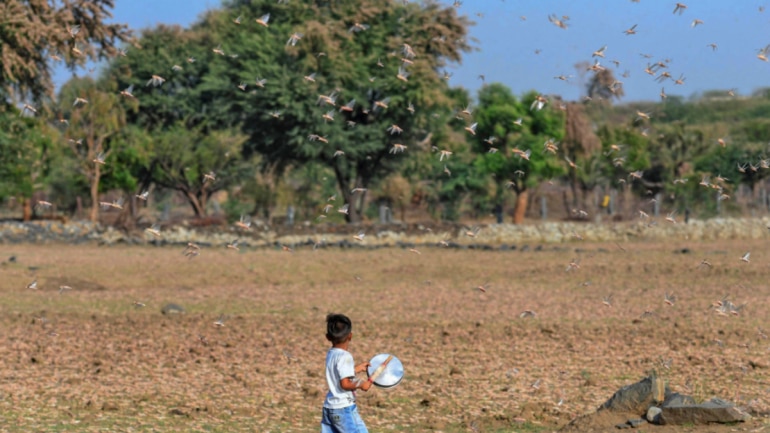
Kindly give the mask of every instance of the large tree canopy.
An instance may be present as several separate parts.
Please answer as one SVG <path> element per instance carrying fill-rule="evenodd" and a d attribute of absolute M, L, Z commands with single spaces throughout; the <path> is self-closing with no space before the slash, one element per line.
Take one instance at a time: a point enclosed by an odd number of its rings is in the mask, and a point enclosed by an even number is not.
<path fill-rule="evenodd" d="M 0 3 L 0 91 L 4 99 L 28 100 L 39 102 L 53 97 L 52 69 L 55 63 L 62 62 L 71 69 L 84 65 L 88 60 L 97 60 L 117 55 L 119 51 L 116 44 L 130 40 L 130 32 L 124 24 L 106 23 L 112 17 L 110 11 L 114 6 L 114 0 L 65 0 L 61 2 L 41 0 L 5 0 Z"/>
<path fill-rule="evenodd" d="M 206 131 L 235 127 L 240 128 L 248 137 L 244 150 L 264 154 L 263 163 L 273 166 L 318 161 L 333 169 L 343 198 L 350 208 L 349 221 L 360 220 L 359 197 L 350 192 L 355 188 L 367 188 L 373 181 L 395 170 L 403 158 L 416 151 L 415 144 L 443 125 L 452 103 L 442 71 L 448 62 L 460 62 L 462 52 L 471 49 L 465 35 L 470 22 L 456 14 L 456 9 L 433 2 L 410 4 L 372 0 L 281 4 L 267 0 L 250 2 L 232 1 L 210 12 L 189 30 L 161 27 L 145 32 L 139 42 L 143 49 L 115 62 L 112 69 L 121 89 L 133 85 L 142 108 L 137 118 L 149 127 L 168 126 L 181 119 Z M 164 79 L 162 86 L 145 87 L 154 74 Z"/>

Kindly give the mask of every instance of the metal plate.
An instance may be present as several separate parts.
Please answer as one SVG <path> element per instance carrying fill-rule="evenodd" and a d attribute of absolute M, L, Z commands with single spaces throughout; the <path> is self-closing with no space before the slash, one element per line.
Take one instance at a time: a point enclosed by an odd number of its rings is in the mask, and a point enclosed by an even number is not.
<path fill-rule="evenodd" d="M 381 375 L 374 381 L 374 385 L 384 388 L 390 388 L 398 385 L 403 378 L 404 374 L 403 363 L 396 357 L 394 355 Z M 371 375 L 387 358 L 390 354 L 379 354 L 370 359 L 370 365 L 368 368 L 368 374 Z"/>

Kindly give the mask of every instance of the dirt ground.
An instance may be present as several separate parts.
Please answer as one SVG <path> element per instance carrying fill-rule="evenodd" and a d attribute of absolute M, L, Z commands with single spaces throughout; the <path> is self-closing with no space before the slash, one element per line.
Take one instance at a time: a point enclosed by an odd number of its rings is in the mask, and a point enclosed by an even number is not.
<path fill-rule="evenodd" d="M 181 248 L 0 245 L 0 397 L 0 422 L 6 431 L 224 431 L 317 432 L 324 395 L 325 315 L 330 312 L 347 313 L 355 323 L 351 350 L 358 363 L 384 351 L 398 356 L 407 375 L 397 388 L 359 393 L 359 409 L 370 431 L 451 432 L 554 431 L 611 431 L 626 415 L 590 415 L 619 388 L 655 369 L 673 390 L 703 400 L 716 396 L 736 403 L 755 416 L 751 422 L 725 426 L 641 427 L 639 431 L 674 432 L 770 431 L 770 287 L 770 251 L 763 242 L 734 241 L 701 243 L 570 244 L 491 252 L 436 248 L 363 250 L 229 250 L 223 247 L 203 248 L 198 258 L 186 259 Z M 725 297 L 743 308 L 735 314 L 719 315 L 712 305 Z M 183 305 L 187 313 L 165 317 L 159 310 L 169 301 Z M 24 288 L 36 278 L 38 289 Z M 749 263 L 739 259 L 751 250 Z M 665 302 L 667 292 L 677 299 Z"/>

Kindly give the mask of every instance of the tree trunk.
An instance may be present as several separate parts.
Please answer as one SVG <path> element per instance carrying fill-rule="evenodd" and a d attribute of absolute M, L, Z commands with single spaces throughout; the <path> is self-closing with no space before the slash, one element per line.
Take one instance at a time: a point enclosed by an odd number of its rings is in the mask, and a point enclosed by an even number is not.
<path fill-rule="evenodd" d="M 255 215 L 261 215 L 264 220 L 270 225 L 271 223 L 271 210 L 274 199 L 274 188 L 267 181 L 263 185 L 264 191 L 259 193 L 259 188 L 254 195 L 254 206 L 250 214 Z"/>
<path fill-rule="evenodd" d="M 23 221 L 26 222 L 30 221 L 32 218 L 33 212 L 30 198 L 24 198 L 22 201 Z"/>
<path fill-rule="evenodd" d="M 360 223 L 361 221 L 361 217 L 357 210 L 353 209 L 350 209 L 348 214 L 346 216 L 346 222 L 353 224 Z"/>
<path fill-rule="evenodd" d="M 570 187 L 572 194 L 572 204 L 571 209 L 568 209 L 568 213 L 572 213 L 570 211 L 579 207 L 578 185 L 578 181 L 575 176 L 570 175 Z"/>
<path fill-rule="evenodd" d="M 562 199 L 565 212 L 568 217 L 572 214 L 568 199 L 568 193 L 565 189 L 562 192 Z"/>
<path fill-rule="evenodd" d="M 205 209 L 202 205 L 197 196 L 191 191 L 185 191 L 185 196 L 192 207 L 195 215 L 198 218 L 205 216 Z"/>
<path fill-rule="evenodd" d="M 594 200 L 592 204 L 590 200 L 591 195 L 595 192 L 595 188 L 589 188 L 588 186 L 580 184 L 579 191 L 581 196 L 580 199 L 581 206 L 577 208 L 585 211 L 594 216 L 597 212 L 596 200 Z"/>
<path fill-rule="evenodd" d="M 528 189 L 523 189 L 517 193 L 517 195 L 514 209 L 513 222 L 515 224 L 519 224 L 523 223 L 525 216 L 527 208 L 528 200 Z"/>
<path fill-rule="evenodd" d="M 207 209 L 208 199 L 210 195 L 209 193 L 208 193 L 204 190 L 203 190 L 199 192 L 198 196 L 198 200 L 201 212 L 201 216 L 206 216 L 207 214 Z"/>
<path fill-rule="evenodd" d="M 100 177 L 101 173 L 99 164 L 95 164 L 93 175 L 91 181 L 90 190 L 91 200 L 90 221 L 97 224 L 99 215 L 99 189 Z"/>
<path fill-rule="evenodd" d="M 362 192 L 358 192 L 353 195 L 355 203 L 355 207 L 352 203 L 350 209 L 350 213 L 351 219 L 349 222 L 353 223 L 357 223 L 361 222 L 363 218 L 365 198 L 368 191 L 364 191 Z"/>
<path fill-rule="evenodd" d="M 362 220 L 361 216 L 361 212 L 359 211 L 359 207 L 356 202 L 356 194 L 353 194 L 348 191 L 344 191 L 343 194 L 346 204 L 348 204 L 348 212 L 345 217 L 347 223 L 358 223 Z"/>
<path fill-rule="evenodd" d="M 135 195 L 129 192 L 130 196 L 126 202 L 127 209 L 121 212 L 117 219 L 115 223 L 116 226 L 124 230 L 130 230 L 135 227 L 136 217 L 136 199 Z"/>
<path fill-rule="evenodd" d="M 361 222 L 361 214 L 359 210 L 358 202 L 355 200 L 358 193 L 355 194 L 351 192 L 351 184 L 345 175 L 339 167 L 336 164 L 334 167 L 336 180 L 342 193 L 342 196 L 348 206 L 348 212 L 345 217 L 347 223 L 357 223 Z M 358 179 L 356 179 L 352 185 L 358 185 Z"/>

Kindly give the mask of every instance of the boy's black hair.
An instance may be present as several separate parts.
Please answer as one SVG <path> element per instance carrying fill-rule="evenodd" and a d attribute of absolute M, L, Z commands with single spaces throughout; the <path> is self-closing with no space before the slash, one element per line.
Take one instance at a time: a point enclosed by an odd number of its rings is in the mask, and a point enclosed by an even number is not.
<path fill-rule="evenodd" d="M 333 344 L 338 344 L 344 341 L 352 331 L 352 322 L 348 317 L 342 314 L 328 314 L 326 319 L 327 325 L 327 329 L 326 338 Z"/>

